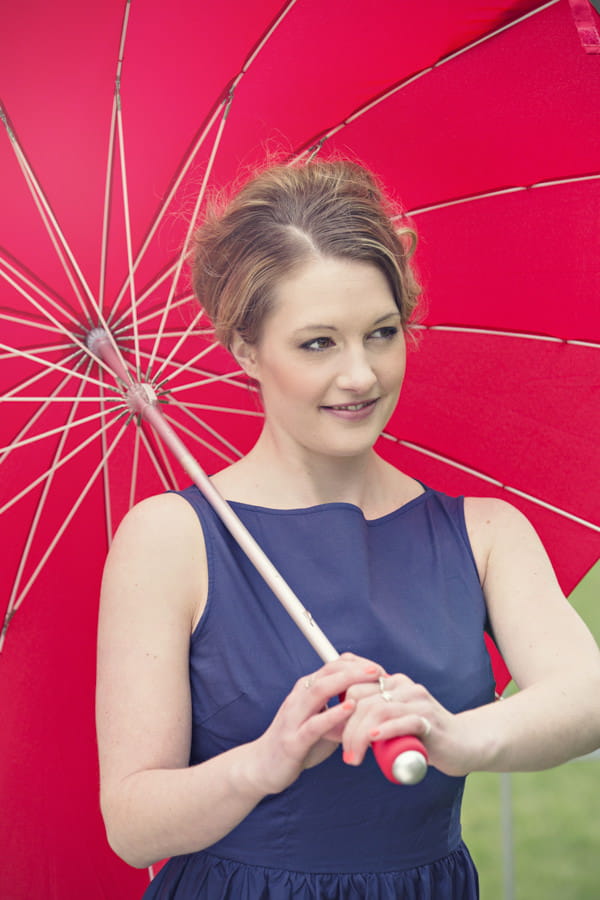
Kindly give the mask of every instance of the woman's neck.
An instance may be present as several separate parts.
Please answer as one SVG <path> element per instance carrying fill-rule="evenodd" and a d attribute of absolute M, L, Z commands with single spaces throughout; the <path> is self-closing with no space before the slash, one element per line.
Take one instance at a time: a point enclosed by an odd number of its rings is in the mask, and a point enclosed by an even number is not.
<path fill-rule="evenodd" d="M 227 499 L 272 508 L 303 508 L 331 502 L 344 502 L 351 503 L 361 508 L 368 518 L 385 514 L 422 492 L 419 484 L 384 461 L 372 449 L 364 454 L 351 457 L 296 453 L 282 453 L 275 449 L 263 432 L 254 448 L 241 460 L 214 476 L 213 481 Z"/>

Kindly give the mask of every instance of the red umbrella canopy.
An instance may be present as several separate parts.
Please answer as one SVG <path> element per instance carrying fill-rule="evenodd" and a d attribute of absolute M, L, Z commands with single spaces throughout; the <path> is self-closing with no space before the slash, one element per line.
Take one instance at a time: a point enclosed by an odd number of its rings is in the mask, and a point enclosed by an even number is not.
<path fill-rule="evenodd" d="M 586 1 L 482 3 L 477 0 L 355 3 L 347 0 L 226 0 L 217 4 L 108 1 L 88 6 L 65 0 L 22 0 L 5 13 L 0 41 L 0 189 L 0 524 L 3 540 L 0 612 L 7 612 L 0 663 L 2 843 L 8 863 L 0 871 L 0 895 L 13 899 L 139 896 L 149 877 L 120 863 L 106 845 L 99 811 L 93 717 L 95 623 L 101 569 L 111 535 L 131 501 L 187 480 L 153 436 L 120 418 L 113 380 L 85 351 L 85 334 L 99 323 L 110 330 L 123 357 L 152 381 L 196 456 L 210 474 L 250 447 L 261 426 L 255 402 L 227 354 L 215 347 L 208 324 L 190 300 L 189 280 L 179 261 L 189 226 L 208 197 L 274 154 L 281 159 L 317 153 L 351 156 L 373 168 L 420 234 L 416 260 L 426 300 L 401 402 L 380 442 L 381 453 L 423 481 L 450 493 L 495 494 L 520 505 L 542 534 L 567 592 L 598 558 L 600 523 L 593 483 L 599 463 L 600 195 L 599 149 L 600 61 L 597 14 Z"/>

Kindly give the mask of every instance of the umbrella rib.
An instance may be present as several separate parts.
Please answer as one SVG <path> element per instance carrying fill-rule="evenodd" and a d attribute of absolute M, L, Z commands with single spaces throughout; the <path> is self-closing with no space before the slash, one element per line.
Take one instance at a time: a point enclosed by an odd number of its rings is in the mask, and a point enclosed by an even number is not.
<path fill-rule="evenodd" d="M 548 180 L 532 184 L 530 188 L 535 188 L 550 187 L 558 185 L 562 185 L 568 183 L 575 183 L 600 179 L 600 173 L 590 173 L 586 175 L 569 176 L 557 179 Z"/>
<path fill-rule="evenodd" d="M 102 460 L 103 460 L 102 475 L 104 491 L 103 493 L 107 544 L 110 547 L 113 537 L 113 531 L 109 469 L 109 459 L 107 455 L 107 448 L 106 431 L 102 431 L 101 436 Z M 100 402 L 101 408 L 99 414 L 105 423 L 107 411 L 105 404 L 106 399 L 104 392 L 104 388 L 100 388 Z"/>
<path fill-rule="evenodd" d="M 600 179 L 600 172 L 577 176 L 571 176 L 538 182 L 527 185 L 513 186 L 506 188 L 469 195 L 406 211 L 393 217 L 394 222 L 403 219 L 407 216 L 413 217 L 420 214 L 483 199 L 500 196 L 511 193 L 549 187 L 561 186 L 565 184 L 596 180 Z"/>
<path fill-rule="evenodd" d="M 592 522 L 567 511 L 531 494 L 524 492 L 478 470 L 415 443 L 398 438 L 384 431 L 381 437 L 442 462 L 447 465 L 465 472 L 535 504 L 600 534 L 600 526 Z"/>
<path fill-rule="evenodd" d="M 457 325 L 450 325 L 442 324 L 438 325 L 416 324 L 411 327 L 417 330 L 472 334 L 482 334 L 492 336 L 505 337 L 587 347 L 594 349 L 600 349 L 600 343 L 566 338 L 539 333 L 522 332 L 496 329 Z"/>
<path fill-rule="evenodd" d="M 406 211 L 393 217 L 393 221 L 397 221 L 408 216 L 413 216 L 443 208 L 455 206 L 477 200 L 509 194 L 527 190 L 528 186 L 515 186 L 512 187 L 489 191 L 457 198 Z"/>
<path fill-rule="evenodd" d="M 204 447 L 209 450 L 222 459 L 231 464 L 237 460 L 229 456 L 209 442 L 200 437 L 197 433 L 188 428 L 180 422 L 177 422 L 164 413 L 163 416 L 169 423 Z M 242 455 L 236 450 L 236 457 L 238 458 Z M 206 429 L 210 431 L 212 429 Z"/>
<path fill-rule="evenodd" d="M 550 0 L 546 4 L 528 12 L 511 22 L 502 26 L 455 51 L 442 57 L 433 64 L 419 71 L 391 87 L 387 88 L 351 113 L 337 124 L 313 137 L 303 149 L 297 150 L 292 162 L 297 162 L 307 156 L 311 158 L 319 151 L 327 140 L 380 104 L 425 75 L 431 73 L 436 69 L 468 51 L 493 38 L 505 31 L 518 25 L 533 16 L 562 1 L 560 0 Z"/>
<path fill-rule="evenodd" d="M 199 425 L 231 451 L 236 458 L 241 458 L 244 454 L 215 429 L 210 426 L 198 416 L 190 411 L 187 406 L 174 400 L 173 405 L 184 412 L 193 421 Z M 178 424 L 165 413 L 165 416 L 173 425 Z M 185 427 L 181 425 L 180 427 Z"/>
<path fill-rule="evenodd" d="M 54 353 L 58 351 L 62 352 L 73 348 L 71 344 L 60 344 L 50 345 L 44 344 L 36 346 L 29 346 L 29 351 L 35 354 Z M 13 359 L 18 359 L 21 354 L 20 350 L 11 347 L 10 351 L 0 353 L 0 360 Z"/>
<path fill-rule="evenodd" d="M 93 295 L 45 195 L 18 141 L 15 133 L 9 123 L 2 106 L 0 106 L 0 115 L 5 125 L 9 139 L 17 160 L 46 230 L 54 246 L 60 261 L 81 307 L 83 313 L 87 316 L 88 312 L 78 286 L 65 259 L 64 252 L 84 291 L 91 303 L 95 307 Z"/>
<path fill-rule="evenodd" d="M 111 205 L 110 200 L 113 170 L 114 166 L 114 152 L 116 121 L 116 99 L 113 97 L 113 103 L 109 136 L 109 140 L 103 209 L 101 244 L 98 301 L 99 310 L 104 311 L 104 299 L 108 254 L 108 235 Z M 126 6 L 129 7 L 129 1 Z"/>
<path fill-rule="evenodd" d="M 444 57 L 434 65 L 437 67 L 448 62 L 501 33 L 521 24 L 528 19 L 544 11 L 562 1 L 560 0 L 549 0 L 549 2 L 526 13 L 509 23 L 501 27 L 458 50 Z"/>
<path fill-rule="evenodd" d="M 111 188 L 113 179 L 117 105 L 117 98 L 119 91 L 126 35 L 129 17 L 131 0 L 126 1 L 118 53 L 115 81 L 116 88 L 113 97 L 106 172 L 103 211 L 103 220 L 101 244 L 100 276 L 99 289 L 99 308 L 103 311 L 106 272 L 107 264 L 107 254 Z"/>
<path fill-rule="evenodd" d="M 238 388 L 245 390 L 249 390 L 249 384 L 235 380 L 237 376 L 244 373 L 240 372 L 221 375 L 211 373 L 207 373 L 207 377 L 199 381 L 186 383 L 182 385 L 178 385 L 174 387 L 169 387 L 168 392 L 170 395 L 194 388 L 200 387 L 220 381 Z"/>
<path fill-rule="evenodd" d="M 178 489 L 178 482 L 171 464 L 171 458 L 165 447 L 160 434 L 156 432 L 153 433 L 155 437 L 160 454 L 162 458 L 163 465 L 171 480 L 171 487 Z"/>
<path fill-rule="evenodd" d="M 298 0 L 290 0 L 259 40 L 254 48 L 246 59 L 234 84 L 236 86 L 240 79 L 248 70 L 258 55 L 280 25 L 283 20 L 288 14 Z"/>
<path fill-rule="evenodd" d="M 72 403 L 78 398 L 74 396 L 69 396 L 65 395 L 53 397 L 46 395 L 27 395 L 22 397 L 14 396 L 9 397 L 0 395 L 0 403 L 8 400 L 12 403 L 32 403 L 30 402 L 42 403 L 46 401 L 53 403 Z M 80 398 L 80 402 L 98 403 L 103 399 L 99 396 L 85 396 Z M 114 400 L 118 402 L 124 399 L 120 396 L 115 396 Z M 127 408 L 123 403 L 123 411 Z"/>
<path fill-rule="evenodd" d="M 164 329 L 171 305 L 174 299 L 176 287 L 180 276 L 182 267 L 187 255 L 196 221 L 203 201 L 218 149 L 220 145 L 232 98 L 231 93 L 224 108 L 223 112 L 203 177 L 202 183 L 195 203 L 193 213 L 190 220 L 182 250 L 178 257 L 169 293 L 159 325 L 158 336 L 155 340 L 148 367 L 148 378 L 156 357 L 162 333 Z M 166 361 L 162 362 L 156 374 L 158 376 L 164 367 Z"/>
<path fill-rule="evenodd" d="M 136 427 L 135 434 L 131 475 L 130 482 L 129 509 L 131 509 L 135 503 L 135 499 L 139 469 L 139 458 L 140 436 L 140 429 Z"/>
<path fill-rule="evenodd" d="M 193 408 L 208 411 L 221 412 L 227 414 L 242 415 L 259 418 L 264 418 L 264 414 L 257 410 L 252 410 L 205 404 L 186 401 L 185 404 L 181 404 L 182 407 L 186 409 Z M 175 400 L 171 400 L 176 405 L 181 405 Z"/>
<path fill-rule="evenodd" d="M 149 457 L 152 462 L 164 489 L 168 491 L 173 489 L 173 484 L 170 484 L 166 478 L 154 451 L 143 429 L 139 428 L 138 429 L 139 436 L 145 447 Z"/>
<path fill-rule="evenodd" d="M 167 330 L 162 333 L 161 338 L 187 338 L 189 335 L 189 331 L 177 330 Z M 207 327 L 204 329 L 199 329 L 195 330 L 194 336 L 206 336 L 215 333 L 211 327 Z M 143 331 L 142 339 L 153 339 L 157 337 L 158 332 Z M 123 337 L 122 340 L 126 341 L 130 341 L 132 338 Z M 147 355 L 150 355 L 148 351 Z"/>
<path fill-rule="evenodd" d="M 29 329 L 41 329 L 51 333 L 63 333 L 57 328 L 49 325 L 45 323 L 10 314 L 6 313 L 0 312 L 0 320 L 11 322 L 15 324 L 24 325 Z M 15 354 L 17 354 L 18 350 L 15 350 Z M 52 349 L 50 346 L 48 349 Z"/>
<path fill-rule="evenodd" d="M 120 95 L 120 76 L 116 81 L 115 97 L 117 110 L 117 128 L 120 164 L 124 222 L 125 228 L 125 240 L 128 268 L 128 281 L 130 296 L 130 306 L 134 336 L 135 369 L 139 380 L 141 371 L 140 364 L 137 313 L 137 304 L 135 292 L 135 283 L 133 265 L 133 256 L 129 199 L 122 111 Z"/>

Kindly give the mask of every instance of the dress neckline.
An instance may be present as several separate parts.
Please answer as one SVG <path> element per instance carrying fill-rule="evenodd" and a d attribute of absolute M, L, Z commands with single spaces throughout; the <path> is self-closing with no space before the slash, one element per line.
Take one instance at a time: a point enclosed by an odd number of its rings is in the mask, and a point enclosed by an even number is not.
<path fill-rule="evenodd" d="M 334 501 L 297 508 L 274 508 L 232 500 L 227 501 L 234 509 L 243 509 L 254 512 L 278 516 L 287 516 L 312 515 L 337 509 L 346 509 L 358 513 L 363 519 L 367 525 L 377 524 L 403 513 L 420 504 L 428 497 L 432 489 L 420 482 L 423 492 L 405 503 L 385 514 L 372 518 L 366 518 L 362 509 L 356 504 L 345 501 Z"/>

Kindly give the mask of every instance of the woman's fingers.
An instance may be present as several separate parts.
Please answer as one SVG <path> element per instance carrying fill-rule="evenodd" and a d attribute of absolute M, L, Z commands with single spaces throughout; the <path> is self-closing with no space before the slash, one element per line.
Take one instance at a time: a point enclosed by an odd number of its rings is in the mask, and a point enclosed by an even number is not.
<path fill-rule="evenodd" d="M 403 735 L 411 735 L 420 738 L 423 742 L 432 735 L 434 721 L 433 716 L 428 717 L 424 715 L 413 713 L 394 719 L 388 719 L 370 731 L 368 736 L 372 740 L 384 740 Z"/>
<path fill-rule="evenodd" d="M 271 760 L 271 777 L 276 775 L 278 782 L 287 784 L 303 769 L 317 764 L 328 757 L 344 737 L 345 747 L 347 739 L 355 746 L 357 761 L 362 760 L 370 739 L 362 737 L 370 716 L 373 723 L 378 724 L 381 718 L 368 711 L 367 705 L 375 696 L 378 703 L 383 703 L 381 691 L 387 677 L 382 667 L 373 661 L 351 654 L 343 654 L 339 658 L 300 678 L 284 702 L 265 736 L 271 748 L 266 756 Z M 397 691 L 405 691 L 412 682 L 402 676 L 393 676 L 390 685 Z M 275 759 L 279 760 L 278 766 L 281 770 L 277 776 L 272 767 Z M 360 710 L 360 716 L 351 729 L 352 722 Z M 328 703 L 339 698 L 340 702 Z"/>
<path fill-rule="evenodd" d="M 424 687 L 413 682 L 403 674 L 380 678 L 376 685 L 358 685 L 348 690 L 348 697 L 357 701 L 356 709 L 346 724 L 343 735 L 344 761 L 352 765 L 360 765 L 371 742 L 406 735 L 414 735 L 424 742 L 429 739 L 436 725 L 439 704 L 434 700 Z"/>
<path fill-rule="evenodd" d="M 298 680 L 293 692 L 296 698 L 300 698 L 304 706 L 308 705 L 318 711 L 333 698 L 345 694 L 354 686 L 362 684 L 371 685 L 377 683 L 378 678 L 382 676 L 384 672 L 381 666 L 369 660 L 348 654 L 344 654 L 336 660 L 325 665 L 315 672 Z"/>
<path fill-rule="evenodd" d="M 342 729 L 356 708 L 356 703 L 350 700 L 346 700 L 341 703 L 325 708 L 320 712 L 307 719 L 300 727 L 298 731 L 299 737 L 308 747 L 320 740 L 334 740 L 333 735 L 340 725 Z"/>
<path fill-rule="evenodd" d="M 309 767 L 326 758 L 340 741 L 347 721 L 356 708 L 356 700 L 352 698 L 345 699 L 345 695 L 351 686 L 361 682 L 375 684 L 383 671 L 379 665 L 367 659 L 350 654 L 344 654 L 336 660 L 326 664 L 316 671 L 299 679 L 279 711 L 276 720 L 283 752 L 288 758 L 297 760 L 304 767 Z M 329 701 L 341 699 L 330 706 Z"/>

